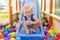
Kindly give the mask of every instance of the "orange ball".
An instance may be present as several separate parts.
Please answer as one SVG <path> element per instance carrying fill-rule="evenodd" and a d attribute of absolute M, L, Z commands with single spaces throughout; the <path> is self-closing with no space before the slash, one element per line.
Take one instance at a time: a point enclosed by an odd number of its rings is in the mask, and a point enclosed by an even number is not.
<path fill-rule="evenodd" d="M 3 30 L 0 30 L 0 33 L 3 33 Z"/>

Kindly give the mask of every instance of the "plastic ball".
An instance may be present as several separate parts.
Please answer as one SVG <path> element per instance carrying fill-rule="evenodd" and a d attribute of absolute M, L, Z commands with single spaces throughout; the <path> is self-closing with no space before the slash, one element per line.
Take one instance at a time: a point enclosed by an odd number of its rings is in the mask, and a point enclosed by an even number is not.
<path fill-rule="evenodd" d="M 6 30 L 10 33 L 13 31 L 10 29 Z"/>
<path fill-rule="evenodd" d="M 13 25 L 12 28 L 15 28 L 17 26 Z"/>
<path fill-rule="evenodd" d="M 10 35 L 6 35 L 6 38 L 10 39 L 12 37 Z"/>
<path fill-rule="evenodd" d="M 60 33 L 59 33 L 55 35 L 58 36 L 56 37 L 60 38 Z"/>
<path fill-rule="evenodd" d="M 43 20 L 42 18 L 42 22 L 45 22 L 44 18 Z"/>
<path fill-rule="evenodd" d="M 0 30 L 0 33 L 3 33 L 3 30 Z"/>
<path fill-rule="evenodd" d="M 15 37 L 16 33 L 14 32 L 10 33 L 11 38 L 12 37 Z"/>
<path fill-rule="evenodd" d="M 4 28 L 2 27 L 4 26 L 0 25 L 0 29 Z"/>
<path fill-rule="evenodd" d="M 48 32 L 48 30 L 44 30 L 45 36 Z"/>
<path fill-rule="evenodd" d="M 4 30 L 4 35 L 7 35 L 9 33 L 8 30 Z"/>
<path fill-rule="evenodd" d="M 0 36 L 4 34 L 0 33 Z"/>
<path fill-rule="evenodd" d="M 46 29 L 46 26 L 44 26 L 44 29 Z"/>
<path fill-rule="evenodd" d="M 7 28 L 5 29 L 9 29 L 11 26 L 12 25 L 9 25 L 5 27 Z"/>
<path fill-rule="evenodd" d="M 3 34 L 2 36 L 1 34 L 0 39 L 4 38 Z"/>
<path fill-rule="evenodd" d="M 15 38 L 11 38 L 10 40 L 15 40 Z"/>
<path fill-rule="evenodd" d="M 16 28 L 12 28 L 12 32 L 16 32 Z"/>
<path fill-rule="evenodd" d="M 49 30 L 49 27 L 46 27 L 46 30 Z"/>
<path fill-rule="evenodd" d="M 1 39 L 0 40 L 5 40 L 3 38 Z"/>
<path fill-rule="evenodd" d="M 56 35 L 52 34 L 51 33 L 50 38 L 54 38 L 55 36 Z"/>
<path fill-rule="evenodd" d="M 16 37 L 16 40 L 21 40 L 21 38 L 20 37 Z"/>
<path fill-rule="evenodd" d="M 6 37 L 4 39 L 5 40 L 11 40 Z"/>
<path fill-rule="evenodd" d="M 16 25 L 16 22 L 14 22 L 13 25 Z"/>
<path fill-rule="evenodd" d="M 55 30 L 51 30 L 51 29 L 47 32 L 50 34 L 55 34 Z"/>

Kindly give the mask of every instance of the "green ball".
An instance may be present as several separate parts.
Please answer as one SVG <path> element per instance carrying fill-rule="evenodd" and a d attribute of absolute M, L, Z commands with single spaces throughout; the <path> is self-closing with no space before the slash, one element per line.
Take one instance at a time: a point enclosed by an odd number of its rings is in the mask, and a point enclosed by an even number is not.
<path fill-rule="evenodd" d="M 16 22 L 12 23 L 15 25 L 16 25 Z"/>
<path fill-rule="evenodd" d="M 9 26 L 6 26 L 6 30 L 7 29 L 11 28 L 11 25 L 7 25 Z"/>
<path fill-rule="evenodd" d="M 52 37 L 55 37 L 55 34 L 51 34 Z"/>

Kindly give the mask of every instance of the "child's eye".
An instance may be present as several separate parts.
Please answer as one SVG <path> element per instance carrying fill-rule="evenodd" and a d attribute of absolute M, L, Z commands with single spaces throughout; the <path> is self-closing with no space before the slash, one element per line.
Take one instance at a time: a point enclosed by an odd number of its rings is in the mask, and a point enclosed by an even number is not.
<path fill-rule="evenodd" d="M 27 12 L 30 13 L 32 12 Z"/>

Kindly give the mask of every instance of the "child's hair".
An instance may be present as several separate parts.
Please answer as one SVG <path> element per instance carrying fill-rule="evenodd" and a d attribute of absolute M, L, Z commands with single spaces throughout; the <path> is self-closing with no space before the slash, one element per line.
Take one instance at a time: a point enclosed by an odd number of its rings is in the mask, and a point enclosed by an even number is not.
<path fill-rule="evenodd" d="M 28 11 L 32 11 L 32 7 L 28 4 L 27 4 L 23 6 L 23 12 L 27 11 L 25 10 L 28 9 L 30 10 Z"/>

